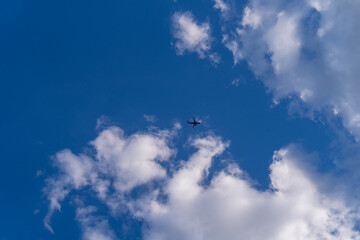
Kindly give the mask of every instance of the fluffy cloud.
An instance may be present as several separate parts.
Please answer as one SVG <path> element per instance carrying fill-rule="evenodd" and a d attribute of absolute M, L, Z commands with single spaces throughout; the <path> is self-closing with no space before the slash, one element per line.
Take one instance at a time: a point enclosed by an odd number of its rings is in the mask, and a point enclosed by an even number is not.
<path fill-rule="evenodd" d="M 86 207 L 80 207 L 76 209 L 76 219 L 80 224 L 83 232 L 82 237 L 82 239 L 87 240 L 114 240 L 116 239 L 115 235 L 109 226 L 108 221 L 99 217 L 93 216 L 93 214 L 98 210 L 93 206 L 88 206 Z"/>
<path fill-rule="evenodd" d="M 253 29 L 255 29 L 260 25 L 261 21 L 261 15 L 256 12 L 255 11 L 255 10 L 248 7 L 245 7 L 244 12 L 242 19 L 242 23 L 241 21 L 242 26 L 249 26 Z"/>
<path fill-rule="evenodd" d="M 84 155 L 74 155 L 70 150 L 66 149 L 57 153 L 53 158 L 55 167 L 57 167 L 58 171 L 58 175 L 51 178 L 47 179 L 47 185 L 44 190 L 46 194 L 49 201 L 49 210 L 44 220 L 45 227 L 50 231 L 53 232 L 53 231 L 50 225 L 50 222 L 53 212 L 62 208 L 60 202 L 68 195 L 71 190 L 76 190 L 81 188 L 87 185 L 96 178 L 96 176 L 93 171 L 93 163 L 92 159 Z"/>
<path fill-rule="evenodd" d="M 306 155 L 295 146 L 291 145 L 275 152 L 270 169 L 271 184 L 267 190 L 258 190 L 236 164 L 229 162 L 224 169 L 218 169 L 210 174 L 212 164 L 225 150 L 229 144 L 218 137 L 212 135 L 191 139 L 187 142 L 197 150 L 187 160 L 174 167 L 168 169 L 159 163 L 169 159 L 173 152 L 169 146 L 169 140 L 174 134 L 174 130 L 133 134 L 127 138 L 118 127 L 111 127 L 101 132 L 91 144 L 96 151 L 95 156 L 75 155 L 68 149 L 60 152 L 53 158 L 59 174 L 49 178 L 46 193 L 50 202 L 49 213 L 44 223 L 49 223 L 52 212 L 60 208 L 60 203 L 72 191 L 82 199 L 92 196 L 85 189 L 89 190 L 114 213 L 118 208 L 125 208 L 135 217 L 145 222 L 148 227 L 144 229 L 144 239 L 154 240 L 169 239 L 252 239 L 267 240 L 310 239 L 360 239 L 360 234 L 354 229 L 357 213 L 357 206 L 340 197 L 338 192 L 328 191 L 328 184 L 324 177 L 305 164 L 311 157 Z M 95 215 L 97 209 L 93 206 L 85 206 L 81 203 L 77 205 L 76 218 L 83 231 L 83 239 L 114 239 L 115 237 L 106 218 Z M 137 187 L 161 179 L 157 184 L 135 195 L 127 194 Z"/>
<path fill-rule="evenodd" d="M 226 14 L 229 10 L 229 6 L 222 0 L 214 0 L 215 3 L 214 7 L 215 9 L 219 9 L 222 13 L 222 14 Z"/>
<path fill-rule="evenodd" d="M 174 130 L 170 131 L 161 131 L 146 133 L 137 133 L 127 137 L 119 127 L 111 127 L 102 131 L 96 139 L 90 143 L 96 151 L 96 156 L 90 156 L 82 154 L 76 155 L 67 149 L 59 152 L 53 157 L 54 165 L 58 170 L 58 174 L 47 179 L 47 185 L 44 190 L 49 202 L 49 210 L 47 215 L 44 220 L 45 226 L 52 232 L 50 221 L 54 211 L 60 210 L 62 202 L 71 191 L 79 190 L 85 187 L 91 187 L 98 197 L 109 205 L 115 208 L 120 204 L 121 196 L 136 187 L 154 179 L 165 177 L 166 170 L 162 167 L 159 162 L 168 160 L 173 153 L 167 143 L 179 126 L 176 124 Z M 116 194 L 109 195 L 112 188 Z"/>
<path fill-rule="evenodd" d="M 357 65 L 360 60 L 360 48 L 358 43 L 360 39 L 359 26 L 359 17 L 360 3 L 356 1 L 313 0 L 305 1 L 285 1 L 281 0 L 273 1 L 251 0 L 244 10 L 241 21 L 236 30 L 225 34 L 223 41 L 224 45 L 233 53 L 235 65 L 240 60 L 246 60 L 257 77 L 262 80 L 273 93 L 275 101 L 290 96 L 296 96 L 313 111 L 320 111 L 331 108 L 334 114 L 342 117 L 344 126 L 356 137 L 360 138 L 360 99 L 357 91 L 360 86 L 358 79 L 360 71 Z"/>
<path fill-rule="evenodd" d="M 211 36 L 210 24 L 206 22 L 202 23 L 197 23 L 194 19 L 193 14 L 187 11 L 182 13 L 178 12 L 175 13 L 172 18 L 173 26 L 173 35 L 175 39 L 175 47 L 178 55 L 182 55 L 186 52 L 194 52 L 198 53 L 199 57 L 202 58 L 208 57 L 213 63 L 218 63 L 220 59 L 218 55 L 210 52 L 212 39 Z"/>
<path fill-rule="evenodd" d="M 123 131 L 120 128 L 114 127 L 103 131 L 92 143 L 97 153 L 96 158 L 98 161 L 98 167 L 102 173 L 112 177 L 114 180 L 114 186 L 118 191 L 123 192 L 128 191 L 135 187 L 155 178 L 164 177 L 165 175 L 165 171 L 158 162 L 166 160 L 170 157 L 172 153 L 171 149 L 167 145 L 167 139 L 162 136 L 158 137 L 148 134 L 135 134 L 127 138 L 124 135 Z"/>
<path fill-rule="evenodd" d="M 228 169 L 220 172 L 211 179 L 209 186 L 204 186 L 203 181 L 210 166 L 212 158 L 223 151 L 225 145 L 218 139 L 202 139 L 206 144 L 198 146 L 198 152 L 193 155 L 182 169 L 177 172 L 168 182 L 166 189 L 168 200 L 164 203 L 156 200 L 156 198 L 144 199 L 140 206 L 141 217 L 151 226 L 145 233 L 145 239 L 155 240 L 170 239 L 252 239 L 256 240 L 273 239 L 281 240 L 298 239 L 360 239 L 359 233 L 353 230 L 354 219 L 349 208 L 341 201 L 332 196 L 321 193 L 311 177 L 299 163 L 303 157 L 293 145 L 275 152 L 274 161 L 271 166 L 271 188 L 266 191 L 258 191 L 244 176 L 238 167 L 230 165 Z"/>

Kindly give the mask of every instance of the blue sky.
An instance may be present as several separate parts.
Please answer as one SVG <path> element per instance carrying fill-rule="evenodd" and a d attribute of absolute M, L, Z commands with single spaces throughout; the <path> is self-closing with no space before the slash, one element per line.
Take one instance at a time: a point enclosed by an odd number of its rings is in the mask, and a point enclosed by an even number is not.
<path fill-rule="evenodd" d="M 358 186 L 360 121 L 358 68 L 360 35 L 357 31 L 359 3 L 345 1 L 261 1 L 120 1 L 60 1 L 56 2 L 15 0 L 0 3 L 1 38 L 0 42 L 1 114 L 0 123 L 2 152 L 0 174 L 0 239 L 237 239 L 240 230 L 243 238 L 266 239 L 360 239 L 357 223 L 359 216 L 356 190 Z M 194 116 L 204 123 L 194 129 L 185 124 Z M 263 210 L 263 215 L 253 209 Z"/>

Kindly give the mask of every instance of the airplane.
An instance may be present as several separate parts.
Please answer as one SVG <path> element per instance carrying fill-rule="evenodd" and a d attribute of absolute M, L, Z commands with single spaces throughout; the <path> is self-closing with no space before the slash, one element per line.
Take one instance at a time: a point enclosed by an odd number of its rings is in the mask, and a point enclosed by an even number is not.
<path fill-rule="evenodd" d="M 192 128 L 194 128 L 197 124 L 201 124 L 201 122 L 197 122 L 193 116 L 193 122 L 187 121 L 187 124 L 192 124 L 193 125 Z"/>

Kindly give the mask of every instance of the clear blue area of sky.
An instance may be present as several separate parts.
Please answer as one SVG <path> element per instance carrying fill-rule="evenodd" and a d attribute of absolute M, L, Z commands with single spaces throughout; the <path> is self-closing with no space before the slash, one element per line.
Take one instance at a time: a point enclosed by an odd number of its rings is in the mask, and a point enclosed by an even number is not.
<path fill-rule="evenodd" d="M 66 147 L 77 153 L 82 152 L 89 142 L 97 136 L 96 119 L 103 115 L 107 116 L 128 134 L 148 129 L 149 123 L 143 118 L 143 114 L 152 114 L 158 119 L 155 125 L 162 129 L 171 128 L 174 121 L 178 121 L 184 126 L 176 140 L 180 158 L 185 159 L 190 149 L 181 150 L 188 137 L 211 131 L 231 142 L 226 157 L 232 158 L 259 184 L 259 188 L 266 188 L 269 183 L 268 168 L 274 151 L 290 143 L 301 143 L 308 152 L 318 152 L 323 159 L 327 159 L 329 143 L 335 138 L 330 129 L 319 122 L 289 116 L 286 102 L 274 107 L 270 96 L 260 81 L 255 79 L 245 63 L 234 67 L 231 53 L 221 44 L 221 33 L 218 12 L 212 8 L 213 1 L 136 1 L 132 0 L 114 1 L 80 1 L 13 0 L 0 2 L 0 77 L 1 81 L 0 96 L 1 167 L 0 172 L 0 239 L 78 239 L 80 235 L 79 227 L 74 218 L 75 213 L 70 201 L 65 201 L 61 213 L 56 213 L 53 218 L 54 236 L 44 229 L 42 221 L 47 209 L 47 203 L 42 194 L 45 177 L 51 174 L 51 156 Z M 197 21 L 209 21 L 215 38 L 213 51 L 221 54 L 222 60 L 216 67 L 194 54 L 177 55 L 171 44 L 171 17 L 174 11 L 192 11 Z M 125 215 L 111 223 L 121 239 L 135 239 L 141 237 L 141 224 Z M 193 129 L 184 123 L 194 115 L 207 123 Z M 241 79 L 238 87 L 230 83 L 235 79 Z M 44 175 L 35 178 L 37 170 L 45 171 Z M 238 5 L 240 11 L 245 2 Z"/>

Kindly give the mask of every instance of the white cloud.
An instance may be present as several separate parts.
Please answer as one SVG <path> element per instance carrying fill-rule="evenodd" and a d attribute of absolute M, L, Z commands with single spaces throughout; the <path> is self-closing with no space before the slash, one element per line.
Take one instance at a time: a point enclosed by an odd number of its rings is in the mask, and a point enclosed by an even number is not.
<path fill-rule="evenodd" d="M 187 201 L 197 197 L 201 190 L 199 183 L 203 176 L 208 172 L 211 165 L 211 161 L 213 157 L 220 154 L 224 151 L 228 144 L 221 141 L 221 139 L 209 136 L 205 138 L 197 139 L 193 140 L 192 145 L 199 149 L 198 152 L 192 155 L 184 167 L 174 175 L 168 185 L 167 190 L 170 194 L 168 195 L 172 198 L 179 200 Z"/>
<path fill-rule="evenodd" d="M 273 92 L 275 102 L 283 98 L 296 95 L 313 111 L 321 111 L 325 109 L 335 109 L 338 116 L 342 117 L 344 126 L 356 137 L 360 138 L 360 98 L 358 92 L 360 85 L 358 78 L 360 71 L 357 65 L 360 60 L 360 34 L 359 29 L 360 18 L 358 14 L 360 10 L 360 3 L 356 1 L 315 0 L 301 1 L 285 1 L 279 0 L 275 1 L 251 0 L 244 10 L 241 23 L 235 30 L 229 33 L 225 32 L 227 38 L 222 43 L 233 53 L 235 65 L 239 60 L 246 60 L 257 77 Z"/>
<path fill-rule="evenodd" d="M 114 232 L 113 232 L 109 226 L 108 221 L 99 217 L 93 216 L 93 214 L 97 211 L 96 207 L 92 206 L 89 206 L 85 207 L 78 207 L 76 210 L 76 220 L 80 223 L 82 230 L 82 239 L 85 240 L 112 240 L 116 239 Z"/>
<path fill-rule="evenodd" d="M 111 124 L 111 120 L 108 116 L 102 115 L 98 118 L 97 117 L 96 124 L 96 128 L 97 130 L 101 130 L 107 127 L 113 125 Z"/>
<path fill-rule="evenodd" d="M 119 195 L 123 194 L 138 186 L 155 179 L 165 177 L 166 172 L 158 162 L 167 160 L 174 152 L 166 144 L 179 127 L 177 123 L 172 131 L 162 131 L 147 133 L 137 133 L 130 136 L 126 137 L 121 129 L 117 127 L 111 127 L 102 131 L 96 139 L 91 142 L 96 151 L 96 156 L 93 157 L 82 154 L 76 155 L 67 149 L 59 152 L 53 157 L 54 165 L 58 170 L 58 174 L 47 179 L 47 185 L 44 191 L 49 201 L 49 210 L 44 220 L 46 228 L 53 232 L 50 223 L 53 212 L 61 209 L 61 203 L 70 192 L 89 186 L 96 192 L 99 199 L 117 207 L 112 201 L 116 201 L 120 205 Z M 115 188 L 116 192 L 116 196 L 109 196 L 109 191 L 110 187 Z"/>
<path fill-rule="evenodd" d="M 270 169 L 271 184 L 267 190 L 258 190 L 236 164 L 229 162 L 225 168 L 209 174 L 214 158 L 220 156 L 229 144 L 218 137 L 211 135 L 199 138 L 190 139 L 188 143 L 197 149 L 187 160 L 176 166 L 167 169 L 171 174 L 166 174 L 166 168 L 158 163 L 170 158 L 174 150 L 170 150 L 168 139 L 173 136 L 179 127 L 175 126 L 174 130 L 167 130 L 137 134 L 126 137 L 120 128 L 114 127 L 105 130 L 91 143 L 96 151 L 96 156 L 75 155 L 69 150 L 60 151 L 54 158 L 55 164 L 59 171 L 57 175 L 49 178 L 46 193 L 50 202 L 49 213 L 45 220 L 48 227 L 52 213 L 60 208 L 60 204 L 71 191 L 75 192 L 80 200 L 94 195 L 112 211 L 111 217 L 120 213 L 127 208 L 134 217 L 145 222 L 144 238 L 149 240 L 174 239 L 207 239 L 211 240 L 228 239 L 280 240 L 299 239 L 305 240 L 338 239 L 360 239 L 359 233 L 353 228 L 358 214 L 358 203 L 347 198 L 332 185 L 337 179 L 317 173 L 305 162 L 310 162 L 312 156 L 305 155 L 297 146 L 291 145 L 275 152 Z M 114 239 L 115 235 L 110 228 L 107 218 L 97 216 L 95 207 L 81 205 L 77 204 L 77 219 L 83 231 L 83 239 Z M 160 178 L 159 184 L 153 185 L 135 197 L 130 194 L 124 196 L 137 186 L 146 184 Z M 88 190 L 92 191 L 96 194 L 89 194 Z"/>
<path fill-rule="evenodd" d="M 285 14 L 286 13 L 280 12 L 277 17 L 276 23 L 267 33 L 265 37 L 268 44 L 268 48 L 272 55 L 272 62 L 273 68 L 277 74 L 293 68 L 294 62 L 298 59 L 300 47 L 301 45 L 299 37 L 297 34 L 297 21 L 296 17 L 290 17 Z"/>
<path fill-rule="evenodd" d="M 173 26 L 173 35 L 176 40 L 175 42 L 175 46 L 177 54 L 182 55 L 186 52 L 194 52 L 198 53 L 199 57 L 202 58 L 208 57 L 212 61 L 215 63 L 219 62 L 219 56 L 216 54 L 210 52 L 212 39 L 210 34 L 211 32 L 210 26 L 208 22 L 201 23 L 197 23 L 194 18 L 191 12 L 186 11 L 182 13 L 178 12 L 175 13 L 172 18 Z"/>
<path fill-rule="evenodd" d="M 239 44 L 238 42 L 234 40 L 230 40 L 228 35 L 224 35 L 222 41 L 222 42 L 225 46 L 227 48 L 232 52 L 234 60 L 234 64 L 236 65 L 239 61 L 243 59 L 243 56 L 240 49 Z"/>
<path fill-rule="evenodd" d="M 97 152 L 96 158 L 99 162 L 100 171 L 111 176 L 115 179 L 114 186 L 117 189 L 122 192 L 128 191 L 135 187 L 147 182 L 155 178 L 164 177 L 165 175 L 165 171 L 158 162 L 166 160 L 170 157 L 172 153 L 171 149 L 167 145 L 167 139 L 163 137 L 159 137 L 148 134 L 134 134 L 126 139 L 123 132 L 120 128 L 114 127 L 103 131 L 92 143 Z"/>
<path fill-rule="evenodd" d="M 44 220 L 45 227 L 50 231 L 53 232 L 53 230 L 50 225 L 50 221 L 54 211 L 62 209 L 60 204 L 72 189 L 78 189 L 89 184 L 91 179 L 95 178 L 93 170 L 93 161 L 88 157 L 84 155 L 74 155 L 70 150 L 66 149 L 59 152 L 54 156 L 54 165 L 59 169 L 59 174 L 55 177 L 47 179 L 47 185 L 45 189 L 45 192 L 49 201 L 49 210 Z"/>
<path fill-rule="evenodd" d="M 226 14 L 229 10 L 229 6 L 222 0 L 214 0 L 215 4 L 214 7 L 215 9 L 219 9 L 223 14 Z"/>
<path fill-rule="evenodd" d="M 337 239 L 360 239 L 359 233 L 353 230 L 354 219 L 350 211 L 343 202 L 332 196 L 321 193 L 312 178 L 298 162 L 304 160 L 294 146 L 282 149 L 274 154 L 274 161 L 271 167 L 271 175 L 272 189 L 265 191 L 260 191 L 253 187 L 247 179 L 242 176 L 242 171 L 236 167 L 232 166 L 232 171 L 222 171 L 212 178 L 209 186 L 204 186 L 202 183 L 211 164 L 212 157 L 222 152 L 225 146 L 220 139 L 200 139 L 208 144 L 198 145 L 199 150 L 190 159 L 168 182 L 166 189 L 168 196 L 168 201 L 164 203 L 158 201 L 154 198 L 146 198 L 139 204 L 142 211 L 136 211 L 150 226 L 145 235 L 145 239 L 153 240 L 172 239 L 208 239 L 212 240 L 227 239 L 279 240 L 300 239 L 304 240 Z"/>
<path fill-rule="evenodd" d="M 156 117 L 153 115 L 143 114 L 145 115 L 143 115 L 146 121 L 151 123 L 155 123 L 156 121 Z"/>
<path fill-rule="evenodd" d="M 245 7 L 243 16 L 241 24 L 244 26 L 249 26 L 253 29 L 257 29 L 258 27 L 261 23 L 261 15 L 249 7 Z"/>

